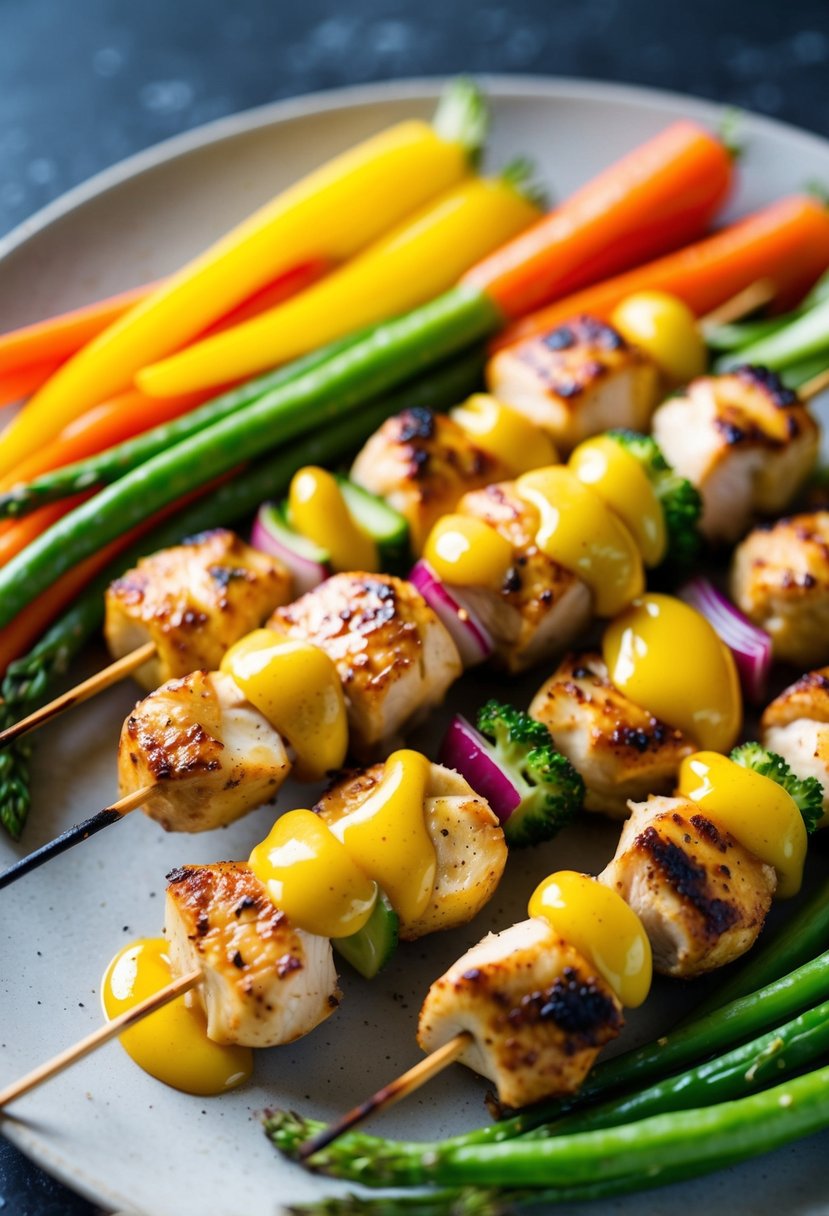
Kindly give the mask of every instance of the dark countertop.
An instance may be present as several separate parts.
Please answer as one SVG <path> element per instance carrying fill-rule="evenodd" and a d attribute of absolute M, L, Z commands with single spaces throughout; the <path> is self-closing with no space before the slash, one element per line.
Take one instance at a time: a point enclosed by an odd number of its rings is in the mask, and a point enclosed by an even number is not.
<path fill-rule="evenodd" d="M 741 0 L 698 0 L 693 4 L 660 4 L 650 0 L 453 0 L 363 0 L 351 6 L 308 0 L 301 5 L 271 0 L 155 0 L 0 0 L 0 235 L 70 187 L 112 163 L 172 135 L 215 118 L 279 98 L 350 83 L 461 71 L 532 73 L 623 81 L 686 92 L 766 113 L 829 135 L 829 12 L 825 0 Z M 94 1209 L 57 1185 L 0 1139 L 0 1210 L 3 1216 L 92 1216 Z"/>

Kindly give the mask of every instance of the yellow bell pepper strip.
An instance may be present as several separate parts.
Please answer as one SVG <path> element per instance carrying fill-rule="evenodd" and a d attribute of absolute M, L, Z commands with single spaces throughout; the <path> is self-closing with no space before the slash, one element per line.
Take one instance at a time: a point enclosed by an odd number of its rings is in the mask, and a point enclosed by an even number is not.
<path fill-rule="evenodd" d="M 483 127 L 481 98 L 472 85 L 458 81 L 436 113 L 434 126 L 418 120 L 400 123 L 341 154 L 284 191 L 179 271 L 61 366 L 4 432 L 0 461 L 0 475 L 27 456 L 86 409 L 131 386 L 132 376 L 141 368 L 176 351 L 281 272 L 306 260 L 322 257 L 338 262 L 348 259 L 466 176 Z"/>
<path fill-rule="evenodd" d="M 300 295 L 238 326 L 194 344 L 170 358 L 141 370 L 135 380 L 150 396 L 174 396 L 197 387 L 206 389 L 277 366 L 363 327 L 412 309 L 448 289 L 471 265 L 540 218 L 539 208 L 522 194 L 522 185 L 508 173 L 496 179 L 473 178 L 460 184 L 375 243 L 371 248 Z"/>

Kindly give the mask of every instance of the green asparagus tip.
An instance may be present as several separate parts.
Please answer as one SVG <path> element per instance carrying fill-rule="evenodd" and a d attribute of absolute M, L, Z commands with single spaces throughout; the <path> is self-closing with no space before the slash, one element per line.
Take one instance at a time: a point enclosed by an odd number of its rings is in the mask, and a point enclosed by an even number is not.
<path fill-rule="evenodd" d="M 267 1110 L 263 1117 L 263 1126 L 266 1134 L 277 1149 L 287 1157 L 295 1159 L 299 1148 L 305 1141 L 325 1128 L 325 1123 L 307 1119 L 294 1112 L 286 1110 Z"/>
<path fill-rule="evenodd" d="M 537 168 L 533 161 L 526 157 L 517 157 L 508 163 L 500 175 L 502 179 L 510 184 L 516 192 L 528 202 L 545 211 L 550 208 L 551 202 L 548 192 L 544 186 L 536 177 Z"/>
<path fill-rule="evenodd" d="M 447 142 L 460 144 L 465 151 L 471 165 L 476 168 L 480 162 L 489 131 L 490 123 L 489 107 L 482 91 L 470 77 L 460 77 L 450 82 L 443 90 L 434 116 L 432 125 L 439 136 Z"/>

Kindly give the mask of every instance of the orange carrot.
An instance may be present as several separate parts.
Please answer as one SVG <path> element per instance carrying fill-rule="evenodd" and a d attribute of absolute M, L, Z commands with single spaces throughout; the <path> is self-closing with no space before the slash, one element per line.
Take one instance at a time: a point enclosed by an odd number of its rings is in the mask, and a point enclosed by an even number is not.
<path fill-rule="evenodd" d="M 10 662 L 27 652 L 37 639 L 60 613 L 83 589 L 92 578 L 143 530 L 137 529 L 106 546 L 60 577 L 46 592 L 35 600 L 6 626 L 0 630 L 0 673 L 4 673 Z"/>
<path fill-rule="evenodd" d="M 160 280 L 0 335 L 0 405 L 23 398 L 40 386 L 70 356 L 162 284 Z M 208 334 L 238 323 L 285 300 L 313 283 L 325 273 L 329 264 L 322 259 L 314 259 L 293 267 L 257 292 L 209 329 Z"/>
<path fill-rule="evenodd" d="M 160 282 L 140 286 L 96 302 L 0 335 L 0 364 L 5 378 L 6 369 L 42 362 L 62 362 L 160 285 Z"/>
<path fill-rule="evenodd" d="M 3 369 L 0 373 L 0 407 L 22 400 L 39 388 L 60 365 L 60 362 L 42 362 L 18 368 Z"/>
<path fill-rule="evenodd" d="M 2 521 L 0 528 L 0 568 L 55 522 L 88 498 L 93 491 L 89 491 L 41 508 L 20 519 Z"/>
<path fill-rule="evenodd" d="M 189 394 L 175 398 L 151 399 L 134 389 L 91 409 L 71 423 L 51 442 L 13 468 L 10 473 L 0 478 L 0 493 L 48 472 L 93 455 L 157 425 L 170 421 L 205 401 L 211 394 L 207 392 Z"/>
<path fill-rule="evenodd" d="M 606 320 L 623 298 L 643 290 L 661 290 L 679 297 L 700 317 L 759 279 L 770 279 L 776 286 L 775 308 L 782 310 L 795 304 L 829 265 L 829 210 L 810 196 L 790 196 L 758 211 L 709 237 L 676 252 L 557 301 L 509 327 L 495 340 L 498 347 L 548 331 L 571 317 L 586 313 Z"/>
<path fill-rule="evenodd" d="M 521 316 L 545 303 L 680 246 L 704 233 L 730 190 L 734 176 L 731 158 L 721 142 L 691 121 L 678 121 L 606 169 L 537 223 L 473 268 L 462 281 L 485 292 L 509 319 Z"/>

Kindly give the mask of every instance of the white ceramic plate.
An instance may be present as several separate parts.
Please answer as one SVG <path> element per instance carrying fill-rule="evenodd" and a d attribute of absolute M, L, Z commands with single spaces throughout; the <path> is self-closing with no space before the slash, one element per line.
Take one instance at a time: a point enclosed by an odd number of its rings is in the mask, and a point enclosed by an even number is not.
<path fill-rule="evenodd" d="M 255 1112 L 274 1104 L 329 1118 L 419 1058 L 413 1037 L 417 1008 L 430 982 L 472 941 L 521 917 L 534 882 L 556 867 L 601 868 L 613 852 L 616 828 L 592 821 L 542 849 L 513 857 L 505 884 L 485 913 L 466 929 L 403 948 L 386 973 L 372 985 L 344 974 L 345 1002 L 335 1018 L 294 1047 L 259 1053 L 254 1081 L 233 1095 L 210 1101 L 177 1093 L 144 1076 L 114 1044 L 19 1103 L 1 1126 L 4 1134 L 51 1172 L 104 1205 L 157 1216 L 273 1216 L 287 1204 L 346 1189 L 308 1175 L 281 1160 L 260 1132 Z M 432 81 L 348 90 L 271 106 L 213 124 L 134 158 L 68 194 L 0 243 L 0 331 L 170 271 L 288 182 L 340 149 L 407 114 L 429 115 L 438 89 Z M 0 895 L 0 1084 L 24 1072 L 100 1023 L 98 980 L 108 959 L 128 938 L 160 931 L 165 873 L 177 864 L 245 856 L 272 821 L 266 809 L 228 830 L 192 838 L 166 835 L 138 813 Z M 630 88 L 569 82 L 502 78 L 487 83 L 496 114 L 491 159 L 499 165 L 519 151 L 532 155 L 559 197 L 677 116 L 693 116 L 716 126 L 722 113 L 712 104 Z M 136 696 L 126 685 L 81 708 L 40 736 L 35 763 L 34 809 L 22 848 L 0 838 L 0 867 L 111 800 L 115 789 L 115 747 L 120 722 Z M 716 1213 L 825 1213 L 825 1168 L 829 1134 L 696 1183 L 603 1206 L 603 1212 L 666 1214 L 680 1204 Z M 829 143 L 768 120 L 745 118 L 747 149 L 732 212 L 744 211 L 815 178 L 829 180 Z M 427 1090 L 385 1116 L 379 1131 L 432 1139 L 485 1122 L 484 1083 L 456 1067 Z M 660 984 L 648 1010 L 631 1022 L 624 1045 L 648 1036 L 693 999 L 687 988 Z M 493 688 L 491 677 L 478 673 L 461 695 L 471 709 Z M 308 791 L 284 790 L 279 806 L 307 805 Z M 536 681 L 530 679 L 505 690 L 525 705 Z M 85 672 L 103 661 L 103 652 L 90 652 L 81 666 Z M 447 716 L 423 738 L 435 744 Z"/>

